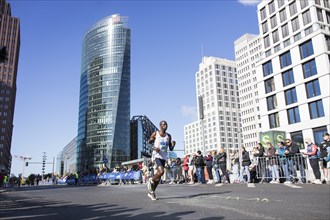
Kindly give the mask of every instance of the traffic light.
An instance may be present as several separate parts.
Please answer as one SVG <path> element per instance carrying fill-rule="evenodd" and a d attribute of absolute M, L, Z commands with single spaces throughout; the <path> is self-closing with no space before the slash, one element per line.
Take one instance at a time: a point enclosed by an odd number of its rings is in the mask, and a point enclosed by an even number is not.
<path fill-rule="evenodd" d="M 6 62 L 4 61 L 7 60 L 7 51 L 5 46 L 1 46 L 0 49 L 0 63 L 2 62 Z"/>
<path fill-rule="evenodd" d="M 25 166 L 28 166 L 28 162 L 26 162 Z"/>

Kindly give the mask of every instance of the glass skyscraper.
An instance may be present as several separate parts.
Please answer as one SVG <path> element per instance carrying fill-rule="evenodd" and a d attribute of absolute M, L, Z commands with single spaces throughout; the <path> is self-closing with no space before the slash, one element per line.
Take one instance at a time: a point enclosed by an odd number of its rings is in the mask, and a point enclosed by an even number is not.
<path fill-rule="evenodd" d="M 128 18 L 117 14 L 105 18 L 99 21 L 90 28 L 83 39 L 82 60 L 80 87 L 80 95 L 77 146 L 77 170 L 81 171 L 89 169 L 98 168 L 105 164 L 109 167 L 113 167 L 118 163 L 129 160 L 130 150 L 130 30 L 127 25 Z"/>

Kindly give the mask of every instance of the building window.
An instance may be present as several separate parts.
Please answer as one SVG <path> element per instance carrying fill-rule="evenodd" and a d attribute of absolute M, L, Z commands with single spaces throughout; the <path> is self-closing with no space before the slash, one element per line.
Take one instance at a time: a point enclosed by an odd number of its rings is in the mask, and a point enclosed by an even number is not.
<path fill-rule="evenodd" d="M 284 87 L 294 83 L 294 77 L 293 70 L 291 69 L 282 73 L 282 77 L 283 85 Z"/>
<path fill-rule="evenodd" d="M 278 30 L 277 30 L 272 33 L 273 41 L 274 44 L 278 42 L 279 41 Z"/>
<path fill-rule="evenodd" d="M 291 43 L 290 38 L 286 40 L 283 42 L 284 47 L 286 47 L 290 45 Z"/>
<path fill-rule="evenodd" d="M 279 51 L 281 48 L 279 43 L 278 45 L 274 46 L 274 51 L 275 53 Z"/>
<path fill-rule="evenodd" d="M 322 21 L 324 21 L 323 18 L 322 10 L 317 8 L 317 15 L 318 21 L 324 22 Z"/>
<path fill-rule="evenodd" d="M 300 122 L 300 118 L 299 109 L 298 107 L 295 107 L 287 110 L 288 119 L 288 123 L 291 124 L 297 123 Z"/>
<path fill-rule="evenodd" d="M 275 13 L 275 5 L 274 1 L 273 1 L 269 3 L 269 12 L 271 15 L 274 11 Z"/>
<path fill-rule="evenodd" d="M 301 9 L 305 8 L 307 5 L 308 7 L 308 1 L 310 0 L 300 0 L 300 3 Z"/>
<path fill-rule="evenodd" d="M 266 94 L 271 92 L 274 91 L 275 91 L 275 86 L 274 79 L 273 77 L 267 80 L 265 80 L 265 90 Z"/>
<path fill-rule="evenodd" d="M 303 136 L 302 131 L 296 131 L 298 132 L 294 132 L 290 133 L 291 138 L 292 142 L 296 144 L 299 148 L 300 149 L 305 149 L 304 140 Z"/>
<path fill-rule="evenodd" d="M 311 17 L 309 9 L 308 11 L 307 11 L 302 14 L 303 20 L 303 24 L 306 25 L 310 23 L 311 21 Z"/>
<path fill-rule="evenodd" d="M 294 88 L 287 90 L 284 92 L 285 94 L 286 105 L 289 105 L 297 102 L 297 100 L 296 89 Z"/>
<path fill-rule="evenodd" d="M 323 134 L 328 132 L 327 129 L 327 127 L 325 126 L 317 128 L 313 128 L 314 143 L 318 146 L 322 143 L 320 142 L 323 142 Z"/>
<path fill-rule="evenodd" d="M 270 18 L 271 26 L 272 29 L 276 27 L 277 25 L 276 15 L 274 15 L 274 16 Z"/>
<path fill-rule="evenodd" d="M 316 96 L 321 95 L 321 93 L 318 79 L 316 80 L 311 81 L 307 83 L 306 83 L 305 87 L 306 87 L 307 98 L 311 98 Z"/>
<path fill-rule="evenodd" d="M 268 63 L 263 64 L 263 73 L 264 77 L 269 75 L 273 73 L 272 63 L 271 60 L 267 62 Z"/>
<path fill-rule="evenodd" d="M 284 38 L 288 36 L 289 35 L 288 24 L 287 23 L 281 27 L 282 31 L 282 37 Z"/>
<path fill-rule="evenodd" d="M 300 48 L 300 53 L 301 59 L 303 59 L 309 56 L 314 54 L 312 41 L 310 39 L 309 41 L 305 42 L 299 46 Z"/>
<path fill-rule="evenodd" d="M 317 74 L 317 70 L 315 60 L 314 59 L 307 62 L 302 65 L 303 67 L 304 78 L 307 78 Z"/>
<path fill-rule="evenodd" d="M 267 107 L 268 111 L 269 111 L 273 110 L 277 108 L 277 100 L 276 95 L 271 96 L 267 97 Z"/>
<path fill-rule="evenodd" d="M 269 35 L 268 35 L 264 37 L 264 47 L 267 48 L 270 46 L 270 42 Z"/>
<path fill-rule="evenodd" d="M 268 32 L 268 24 L 266 20 L 262 25 L 263 34 L 267 32 Z"/>
<path fill-rule="evenodd" d="M 329 9 L 330 9 L 330 2 L 327 0 L 323 0 L 324 6 Z"/>
<path fill-rule="evenodd" d="M 262 21 L 263 20 L 265 19 L 267 15 L 265 6 L 264 9 L 263 7 L 260 11 L 260 15 Z"/>
<path fill-rule="evenodd" d="M 291 16 L 292 16 L 297 13 L 296 2 L 293 2 L 293 3 L 289 5 L 290 15 Z"/>
<path fill-rule="evenodd" d="M 274 128 L 279 127 L 280 125 L 279 121 L 279 117 L 278 113 L 273 113 L 275 114 L 270 114 L 269 117 L 269 124 L 271 129 Z"/>
<path fill-rule="evenodd" d="M 309 103 L 310 118 L 313 119 L 317 118 L 322 117 L 324 116 L 324 112 L 322 100 L 320 100 L 313 102 Z"/>
<path fill-rule="evenodd" d="M 293 32 L 297 31 L 300 27 L 299 24 L 299 20 L 297 16 L 296 18 L 292 19 L 291 23 L 292 25 L 292 30 Z"/>
<path fill-rule="evenodd" d="M 301 39 L 301 34 L 299 33 L 295 35 L 294 36 L 294 42 L 295 42 Z"/>
<path fill-rule="evenodd" d="M 277 0 L 278 8 L 282 7 L 284 4 L 285 3 L 284 0 Z"/>
<path fill-rule="evenodd" d="M 327 46 L 327 50 L 330 51 L 330 36 L 325 36 L 326 46 Z"/>
<path fill-rule="evenodd" d="M 287 18 L 286 12 L 285 8 L 279 12 L 280 18 L 280 22 L 284 22 Z"/>
<path fill-rule="evenodd" d="M 320 0 L 315 0 L 315 2 L 317 5 L 321 5 Z"/>
<path fill-rule="evenodd" d="M 291 59 L 290 51 L 289 51 L 285 53 L 281 55 L 280 56 L 280 60 L 281 68 L 287 67 L 288 66 L 292 64 Z"/>

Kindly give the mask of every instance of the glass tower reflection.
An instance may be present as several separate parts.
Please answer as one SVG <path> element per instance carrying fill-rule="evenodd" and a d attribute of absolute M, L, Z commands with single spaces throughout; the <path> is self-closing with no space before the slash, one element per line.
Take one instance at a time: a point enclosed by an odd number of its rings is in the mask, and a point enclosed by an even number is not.
<path fill-rule="evenodd" d="M 130 44 L 130 30 L 127 26 L 127 22 L 128 18 L 117 15 L 112 15 L 101 20 L 91 27 L 85 36 L 83 41 L 80 92 L 79 112 L 77 146 L 77 170 L 82 171 L 89 169 L 101 167 L 104 163 L 109 167 L 113 167 L 118 163 L 129 160 L 130 150 Z"/>

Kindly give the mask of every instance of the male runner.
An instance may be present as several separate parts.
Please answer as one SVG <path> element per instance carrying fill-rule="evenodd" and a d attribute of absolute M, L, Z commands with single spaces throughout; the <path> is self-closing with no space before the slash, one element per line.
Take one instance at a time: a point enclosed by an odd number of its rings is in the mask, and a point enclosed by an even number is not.
<path fill-rule="evenodd" d="M 171 135 L 167 133 L 166 134 L 167 126 L 168 126 L 166 121 L 161 121 L 159 131 L 156 131 L 150 136 L 149 143 L 154 143 L 154 145 L 152 155 L 152 160 L 155 164 L 157 167 L 156 166 L 156 171 L 153 177 L 150 178 L 147 183 L 148 191 L 148 195 L 151 199 L 152 200 L 157 200 L 157 198 L 155 194 L 155 191 L 159 183 L 161 178 L 164 173 L 164 169 L 165 163 L 167 159 L 167 149 L 168 147 L 171 152 L 173 150 L 176 143 L 175 141 L 172 141 Z"/>

